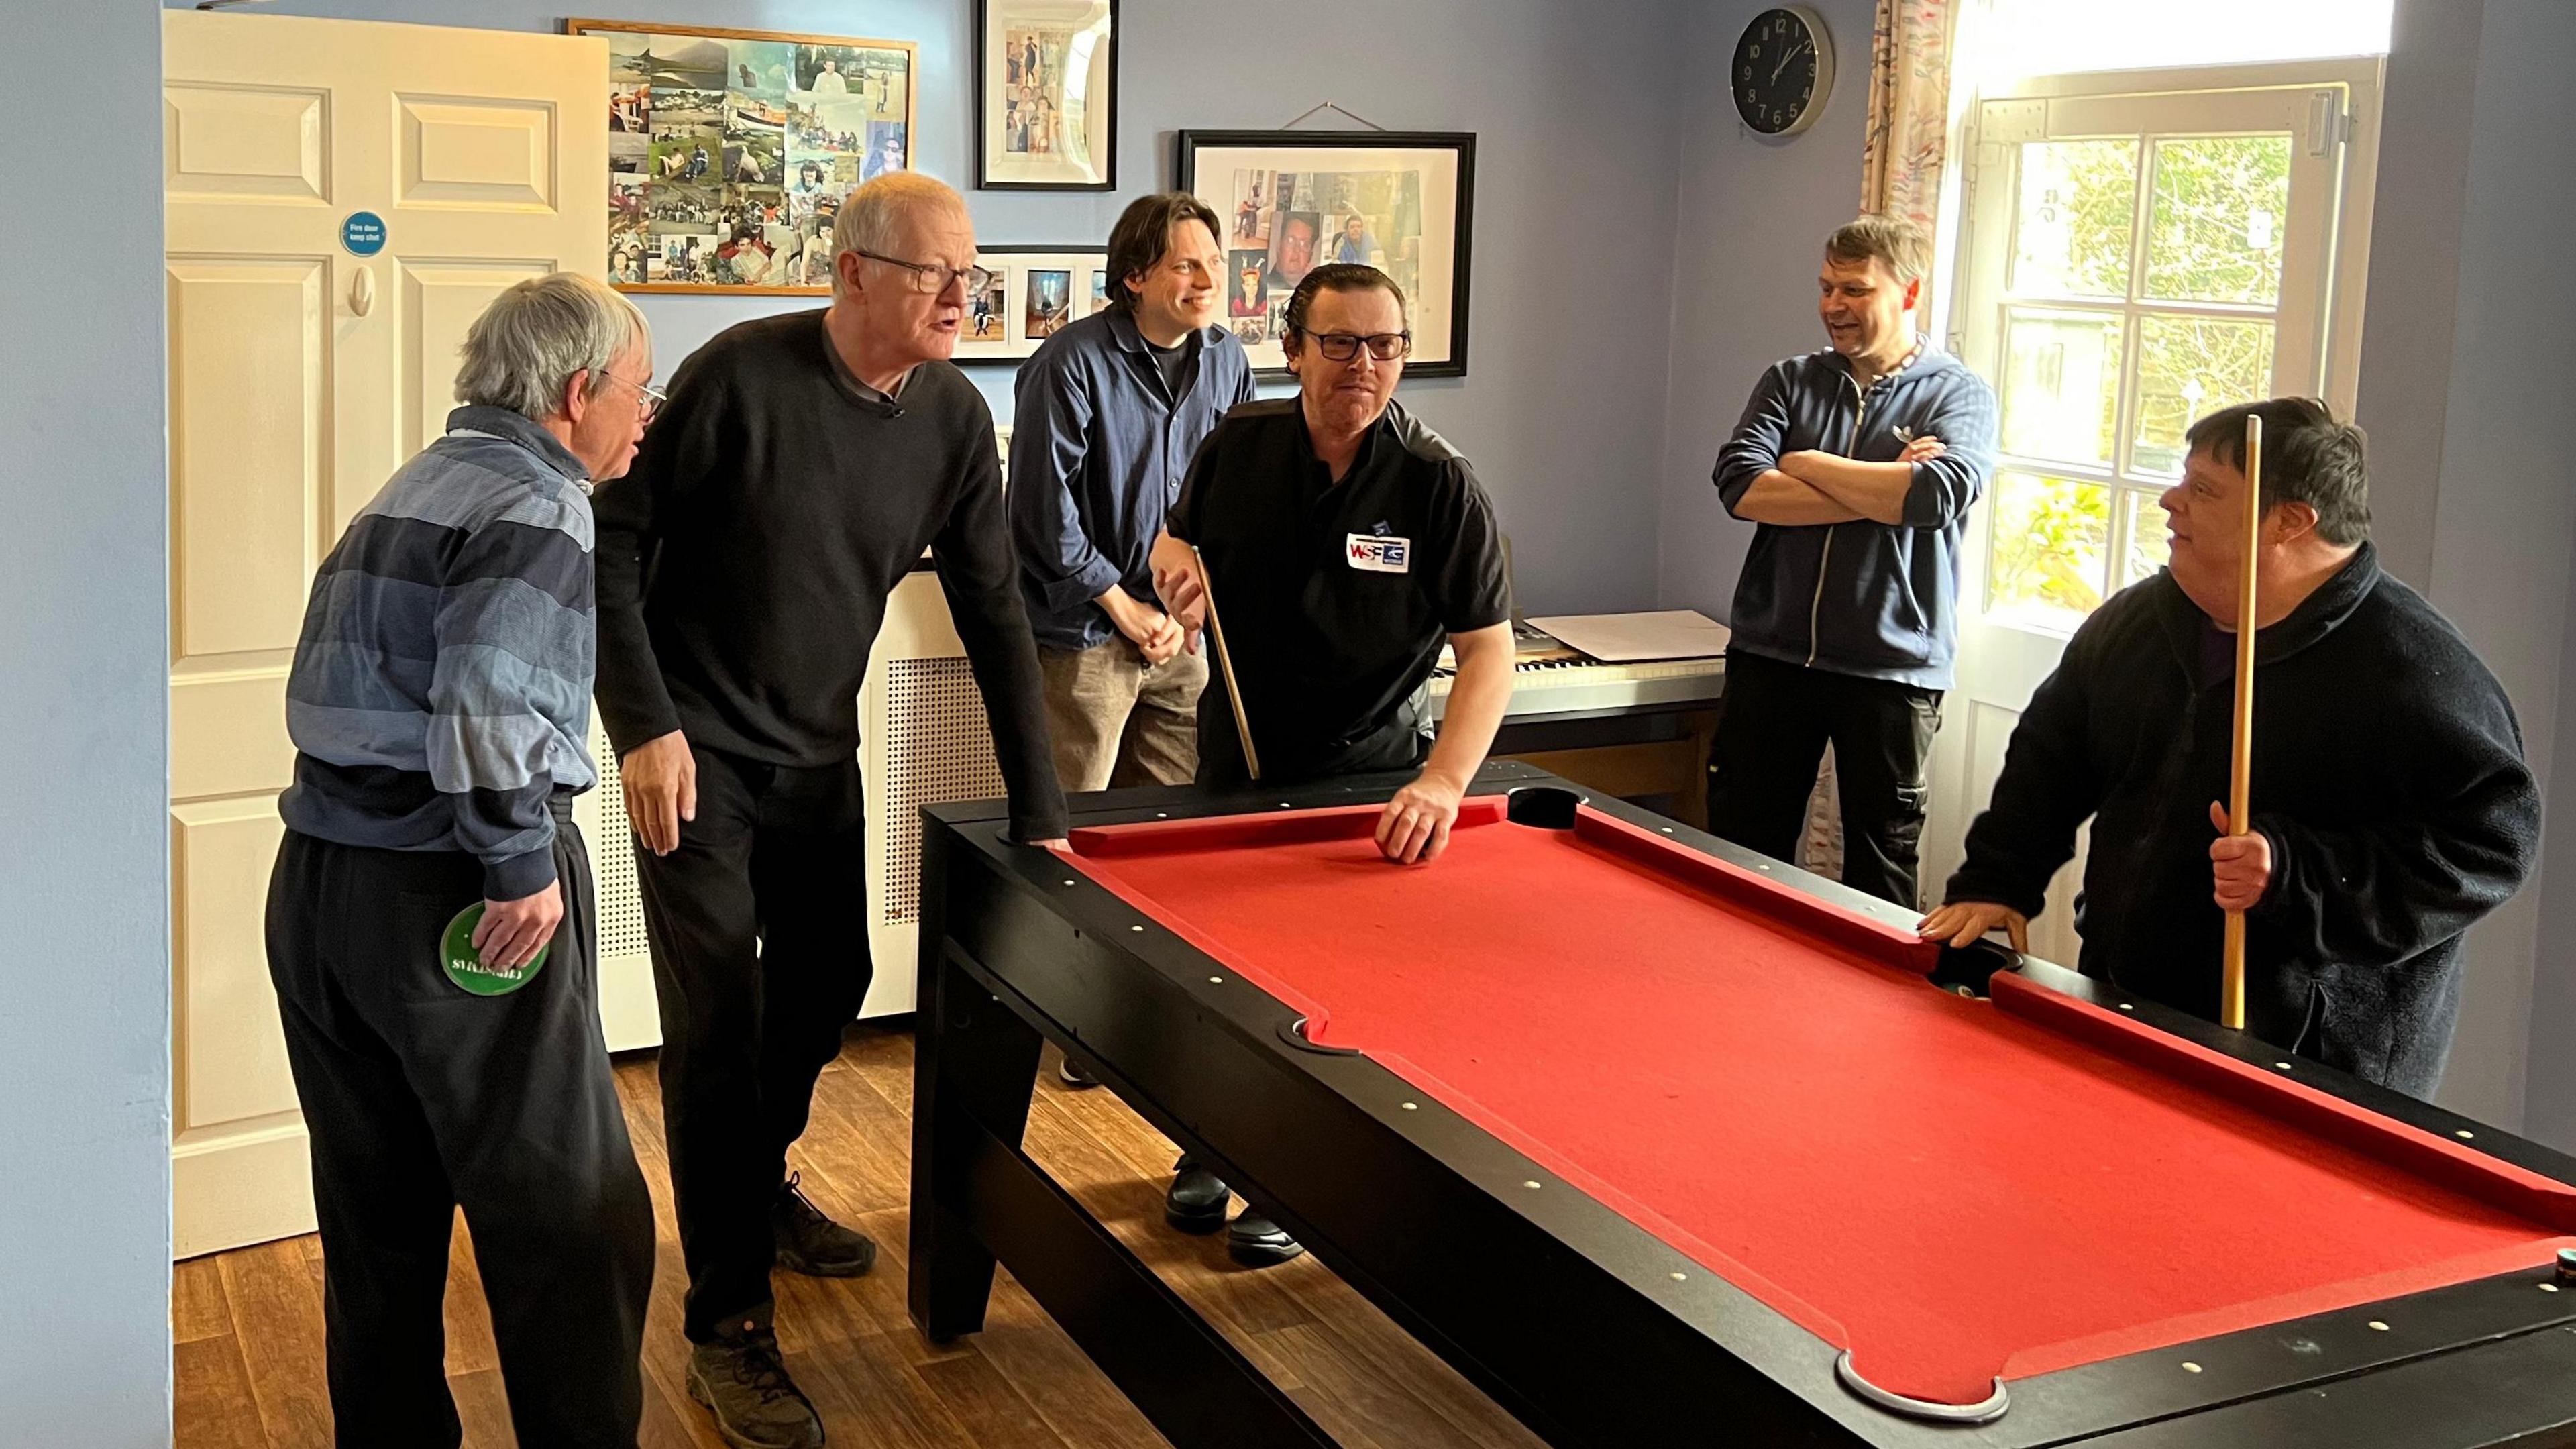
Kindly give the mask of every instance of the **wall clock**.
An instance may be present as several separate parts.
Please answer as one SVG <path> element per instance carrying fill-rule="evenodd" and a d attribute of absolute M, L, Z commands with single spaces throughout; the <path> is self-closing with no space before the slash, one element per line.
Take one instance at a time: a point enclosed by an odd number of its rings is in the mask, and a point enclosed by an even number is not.
<path fill-rule="evenodd" d="M 1792 135 L 1806 129 L 1822 111 L 1833 81 L 1832 44 L 1820 18 L 1810 7 L 1800 5 L 1765 9 L 1746 26 L 1736 46 L 1730 68 L 1731 96 L 1745 126 L 1765 136 Z"/>

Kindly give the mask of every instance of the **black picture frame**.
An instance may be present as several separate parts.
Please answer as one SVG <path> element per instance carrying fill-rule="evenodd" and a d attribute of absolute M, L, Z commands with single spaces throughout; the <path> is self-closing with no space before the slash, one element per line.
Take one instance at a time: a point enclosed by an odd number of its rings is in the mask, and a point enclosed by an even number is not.
<path fill-rule="evenodd" d="M 1119 58 L 1121 27 L 1120 0 L 1087 0 L 1091 23 L 1070 32 L 1076 38 L 1098 31 L 1094 62 L 1086 68 L 1084 107 L 1086 120 L 1078 153 L 1089 161 L 1031 162 L 1024 145 L 1016 161 L 1010 144 L 1017 130 L 1009 114 L 1010 97 L 995 94 L 995 87 L 1009 87 L 1012 67 L 1022 62 L 1004 51 L 1013 18 L 1035 11 L 1064 11 L 1086 0 L 975 0 L 976 186 L 986 191 L 1107 192 L 1116 190 L 1120 99 Z M 1048 114 L 1059 118 L 1067 108 L 1060 73 L 1055 94 L 1049 99 Z M 1100 87 L 1097 124 L 1089 123 L 1091 81 Z M 1047 163 L 1057 167 L 1058 175 L 1045 175 Z M 1061 158 L 1065 152 L 1050 150 L 1050 157 Z"/>
<path fill-rule="evenodd" d="M 1260 253 L 1259 293 L 1271 300 L 1261 326 L 1236 325 L 1261 379 L 1276 381 L 1291 377 L 1275 335 L 1278 313 L 1296 279 L 1346 245 L 1389 272 L 1406 291 L 1415 340 L 1406 378 L 1464 377 L 1467 373 L 1476 134 L 1463 132 L 1181 130 L 1176 137 L 1175 186 L 1209 204 L 1225 222 L 1228 255 Z M 1406 153 L 1443 153 L 1446 159 L 1411 168 L 1386 164 Z M 1240 174 L 1253 178 L 1245 195 L 1237 195 Z M 1283 176 L 1297 188 L 1282 202 Z M 1356 238 L 1345 235 L 1351 221 L 1362 223 Z"/>

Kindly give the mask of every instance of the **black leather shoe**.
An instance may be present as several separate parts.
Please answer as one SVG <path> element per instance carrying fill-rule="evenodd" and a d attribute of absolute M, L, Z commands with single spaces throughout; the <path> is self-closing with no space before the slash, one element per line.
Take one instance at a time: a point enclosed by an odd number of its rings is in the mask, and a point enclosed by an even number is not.
<path fill-rule="evenodd" d="M 1252 1267 L 1269 1266 L 1290 1261 L 1307 1251 L 1275 1222 L 1248 1209 L 1235 1219 L 1228 1229 L 1227 1242 L 1229 1255 L 1238 1263 Z"/>
<path fill-rule="evenodd" d="M 803 1195 L 799 1185 L 802 1174 L 791 1174 L 780 1190 L 771 1212 L 778 1264 L 803 1275 L 823 1277 L 852 1277 L 864 1275 L 871 1269 L 878 1250 L 872 1239 L 833 1221 Z"/>
<path fill-rule="evenodd" d="M 1064 1087 L 1077 1090 L 1099 1086 L 1099 1081 L 1081 1068 L 1069 1054 L 1061 1059 L 1058 1075 Z"/>
<path fill-rule="evenodd" d="M 1166 1196 L 1165 1213 L 1167 1223 L 1183 1232 L 1198 1234 L 1213 1232 L 1224 1225 L 1228 1204 L 1228 1187 L 1213 1172 L 1197 1164 L 1185 1154 L 1175 1165 L 1176 1177 Z"/>

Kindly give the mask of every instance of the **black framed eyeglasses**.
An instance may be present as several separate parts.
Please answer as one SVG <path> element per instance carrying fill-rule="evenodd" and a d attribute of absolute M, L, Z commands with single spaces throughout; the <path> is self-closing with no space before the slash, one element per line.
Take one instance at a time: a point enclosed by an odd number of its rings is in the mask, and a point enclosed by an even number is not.
<path fill-rule="evenodd" d="M 909 261 L 861 249 L 853 249 L 857 255 L 907 270 L 913 274 L 916 291 L 926 295 L 943 294 L 952 280 L 962 280 L 970 296 L 987 289 L 997 277 L 996 273 L 980 266 L 960 268 Z"/>
<path fill-rule="evenodd" d="M 1392 361 L 1410 354 L 1411 334 L 1407 332 L 1363 335 L 1340 333 L 1311 334 L 1311 339 L 1322 356 L 1329 361 L 1346 362 L 1353 360 L 1364 345 L 1373 360 Z"/>

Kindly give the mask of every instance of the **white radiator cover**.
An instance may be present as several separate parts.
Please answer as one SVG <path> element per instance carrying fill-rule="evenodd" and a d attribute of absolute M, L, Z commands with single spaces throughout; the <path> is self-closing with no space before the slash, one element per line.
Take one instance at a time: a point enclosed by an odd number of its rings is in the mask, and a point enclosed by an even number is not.
<path fill-rule="evenodd" d="M 862 771 L 867 791 L 866 880 L 869 942 L 875 973 L 862 1016 L 908 1012 L 915 1000 L 920 806 L 1003 795 L 981 699 L 934 574 L 925 569 L 911 574 L 892 592 L 859 699 Z M 599 766 L 599 786 L 580 801 L 576 816 L 590 844 L 597 892 L 602 1027 L 612 1051 L 657 1046 L 660 1036 L 642 905 L 614 755 L 595 727 L 592 747 Z"/>

